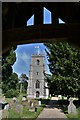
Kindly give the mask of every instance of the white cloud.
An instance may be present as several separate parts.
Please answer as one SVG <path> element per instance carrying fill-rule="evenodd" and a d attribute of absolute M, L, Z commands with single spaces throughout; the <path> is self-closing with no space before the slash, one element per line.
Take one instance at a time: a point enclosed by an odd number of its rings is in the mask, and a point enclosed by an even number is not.
<path fill-rule="evenodd" d="M 29 54 L 25 53 L 27 52 L 21 52 L 23 53 L 19 53 L 17 57 L 18 60 L 22 60 L 27 64 L 30 60 L 31 59 Z"/>
<path fill-rule="evenodd" d="M 30 54 L 27 54 L 27 53 L 23 51 L 24 52 L 17 52 L 16 55 L 17 58 L 16 61 L 12 67 L 13 68 L 13 72 L 17 73 L 18 74 L 18 78 L 22 72 L 23 73 L 24 73 L 28 75 L 29 70 L 29 66 L 31 62 L 31 58 Z"/>

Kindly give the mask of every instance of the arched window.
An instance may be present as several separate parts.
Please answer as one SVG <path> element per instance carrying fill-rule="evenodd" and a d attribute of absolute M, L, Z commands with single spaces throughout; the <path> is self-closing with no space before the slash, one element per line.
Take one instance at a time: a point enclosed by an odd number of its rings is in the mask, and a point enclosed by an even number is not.
<path fill-rule="evenodd" d="M 37 58 L 36 64 L 39 65 L 40 62 Z"/>
<path fill-rule="evenodd" d="M 40 72 L 37 72 L 37 76 L 39 73 Z"/>
<path fill-rule="evenodd" d="M 38 79 L 36 82 L 36 88 L 40 88 L 40 83 Z"/>

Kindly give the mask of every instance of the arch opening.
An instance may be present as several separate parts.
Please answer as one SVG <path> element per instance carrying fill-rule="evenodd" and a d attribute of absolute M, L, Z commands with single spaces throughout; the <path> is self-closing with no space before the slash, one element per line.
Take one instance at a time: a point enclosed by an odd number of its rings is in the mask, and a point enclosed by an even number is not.
<path fill-rule="evenodd" d="M 40 92 L 38 91 L 36 91 L 36 98 L 39 98 L 40 94 Z"/>
<path fill-rule="evenodd" d="M 35 87 L 38 89 L 40 88 L 40 81 L 38 80 L 37 79 Z"/>
<path fill-rule="evenodd" d="M 38 58 L 36 61 L 36 65 L 39 65 L 40 64 L 40 60 Z"/>

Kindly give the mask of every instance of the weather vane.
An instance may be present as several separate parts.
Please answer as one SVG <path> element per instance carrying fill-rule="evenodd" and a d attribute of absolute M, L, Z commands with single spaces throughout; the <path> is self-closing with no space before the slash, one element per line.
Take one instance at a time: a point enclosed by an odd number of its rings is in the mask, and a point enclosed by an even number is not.
<path fill-rule="evenodd" d="M 39 46 L 35 46 L 36 49 L 37 47 L 37 53 L 39 56 L 40 53 Z"/>

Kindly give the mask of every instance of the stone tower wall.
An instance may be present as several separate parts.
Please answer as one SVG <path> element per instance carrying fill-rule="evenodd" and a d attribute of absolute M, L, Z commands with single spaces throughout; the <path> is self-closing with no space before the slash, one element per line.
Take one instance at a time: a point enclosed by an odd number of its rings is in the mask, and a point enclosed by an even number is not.
<path fill-rule="evenodd" d="M 27 92 L 28 96 L 33 97 L 34 97 L 35 99 L 37 90 L 40 94 L 39 96 L 40 98 L 44 97 L 44 93 L 45 95 L 44 90 L 45 92 L 44 88 L 45 82 L 44 78 L 45 78 L 44 74 L 45 70 L 44 57 L 44 55 L 40 55 L 42 54 L 38 55 L 32 55 L 32 64 L 30 66 L 30 73 L 29 77 L 28 88 Z M 40 83 L 40 88 L 36 88 L 36 83 L 37 79 Z M 37 64 L 37 59 L 39 62 L 39 64 Z"/>

